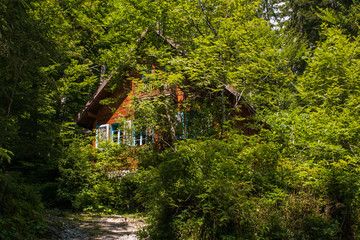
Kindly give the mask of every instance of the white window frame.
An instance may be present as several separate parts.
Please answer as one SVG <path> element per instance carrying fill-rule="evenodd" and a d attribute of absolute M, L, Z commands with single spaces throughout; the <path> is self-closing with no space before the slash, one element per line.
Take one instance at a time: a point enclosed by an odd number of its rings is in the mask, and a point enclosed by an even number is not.
<path fill-rule="evenodd" d="M 114 123 L 112 124 L 111 125 L 111 139 L 113 142 L 114 138 L 113 140 L 114 133 L 113 126 L 118 126 L 117 130 L 114 131 L 117 131 L 116 138 L 117 139 L 116 143 L 118 144 L 122 144 L 124 140 L 124 124 L 118 123 Z"/>
<path fill-rule="evenodd" d="M 142 90 L 146 92 L 148 92 L 152 91 L 151 77 L 150 79 L 150 77 L 143 74 L 142 77 Z"/>
<path fill-rule="evenodd" d="M 148 132 L 147 129 L 142 129 L 145 131 L 138 130 L 140 131 L 136 131 L 136 128 L 134 128 L 133 135 L 134 133 L 133 137 L 134 141 L 134 146 L 141 146 L 146 144 L 146 137 Z M 139 138 L 135 138 L 137 137 L 138 134 L 139 136 Z M 137 142 L 139 142 L 139 145 L 137 145 Z"/>
<path fill-rule="evenodd" d="M 98 147 L 99 142 L 101 142 L 109 140 L 109 124 L 101 124 L 103 125 L 98 125 L 96 129 L 96 133 L 95 148 L 99 148 Z M 106 132 L 105 139 L 100 141 L 99 140 L 99 129 L 106 127 L 104 128 L 106 128 Z"/>
<path fill-rule="evenodd" d="M 115 142 L 118 144 L 123 144 L 131 146 L 137 146 L 136 143 L 136 137 L 138 134 L 140 138 L 138 139 L 139 145 L 140 146 L 147 144 L 149 136 L 151 136 L 153 142 L 154 140 L 154 133 L 153 129 L 146 128 L 144 131 L 137 134 L 136 129 L 132 120 L 126 120 L 121 123 L 106 124 L 98 125 L 96 128 L 96 135 L 95 148 L 98 148 L 99 143 L 105 141 L 112 141 L 114 140 L 114 136 L 116 136 L 117 141 Z M 99 137 L 99 133 L 102 128 L 106 129 L 105 139 L 100 140 Z M 113 126 L 115 125 L 118 124 L 117 133 L 114 134 Z"/>

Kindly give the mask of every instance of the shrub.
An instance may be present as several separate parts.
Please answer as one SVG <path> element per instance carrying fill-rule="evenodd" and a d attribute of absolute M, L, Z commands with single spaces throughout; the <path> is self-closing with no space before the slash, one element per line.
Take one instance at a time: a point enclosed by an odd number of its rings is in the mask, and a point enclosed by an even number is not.
<path fill-rule="evenodd" d="M 122 174 L 122 170 L 128 168 L 128 154 L 129 150 L 126 146 L 109 143 L 104 144 L 103 149 L 95 149 L 85 141 L 78 140 L 73 142 L 67 150 L 63 159 L 61 159 L 59 168 L 60 172 L 58 196 L 60 200 L 76 210 L 91 212 L 104 212 L 109 213 L 114 211 L 127 212 L 133 212 L 138 210 L 141 206 L 135 198 L 137 186 L 137 178 L 135 172 L 125 175 Z"/>
<path fill-rule="evenodd" d="M 238 152 L 244 147 L 243 138 L 239 137 L 234 144 L 229 144 L 229 142 L 215 139 L 201 141 L 187 140 L 178 144 L 178 149 L 176 153 L 168 150 L 161 154 L 163 161 L 151 170 L 142 172 L 143 182 L 148 182 L 148 186 L 142 186 L 142 192 L 143 200 L 150 210 L 150 222 L 149 233 L 153 239 L 231 239 L 231 236 L 250 238 L 254 227 L 251 217 L 254 211 L 254 202 L 248 196 L 254 188 L 251 179 L 252 171 L 248 164 L 239 164 Z"/>
<path fill-rule="evenodd" d="M 147 170 L 141 172 L 140 197 L 149 211 L 150 225 L 145 233 L 152 239 L 336 239 L 338 235 L 340 226 L 326 211 L 329 201 L 324 195 L 320 196 L 312 189 L 303 185 L 301 177 L 305 171 L 312 172 L 307 169 L 301 171 L 287 162 L 282 147 L 273 137 L 269 138 L 266 134 L 249 137 L 234 134 L 227 139 L 186 140 L 178 143 L 176 153 L 169 149 L 155 155 L 154 152 L 142 155 Z M 149 157 L 153 157 L 157 165 L 150 165 Z"/>
<path fill-rule="evenodd" d="M 0 173 L 0 239 L 6 240 L 23 239 L 33 239 L 38 235 L 45 231 L 45 222 L 43 218 L 43 207 L 40 201 L 40 197 L 31 186 L 24 184 L 19 177 L 13 174 L 5 173 Z"/>

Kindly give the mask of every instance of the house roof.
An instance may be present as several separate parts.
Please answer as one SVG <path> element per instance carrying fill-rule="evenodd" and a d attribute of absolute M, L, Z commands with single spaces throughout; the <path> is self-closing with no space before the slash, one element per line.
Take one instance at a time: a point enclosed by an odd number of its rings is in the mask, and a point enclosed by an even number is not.
<path fill-rule="evenodd" d="M 248 109 L 251 114 L 257 114 L 257 111 L 249 104 L 246 101 L 242 94 L 243 92 L 240 93 L 231 86 L 228 84 L 224 86 L 225 90 L 232 94 L 235 98 L 235 107 L 240 103 L 241 103 Z"/>
<path fill-rule="evenodd" d="M 95 114 L 99 108 L 99 102 L 104 99 L 110 97 L 112 93 L 106 90 L 106 86 L 112 77 L 107 78 L 99 87 L 95 93 L 89 101 L 85 105 L 83 109 L 78 113 L 77 120 L 77 124 L 88 129 L 92 129 L 93 122 L 96 118 Z M 240 93 L 231 86 L 227 84 L 224 88 L 225 91 L 233 96 L 235 100 L 234 103 L 235 107 L 242 105 L 246 107 L 251 114 L 257 114 L 256 110 L 250 105 L 246 104 L 246 100 L 242 95 L 242 93 Z"/>
<path fill-rule="evenodd" d="M 86 128 L 91 129 L 92 127 L 92 119 L 93 119 L 97 118 L 92 113 L 96 111 L 92 111 L 96 106 L 94 105 L 98 105 L 101 100 L 111 96 L 109 95 L 111 95 L 107 90 L 106 92 L 105 88 L 108 83 L 112 78 L 118 69 L 119 68 L 115 68 L 111 73 L 108 78 L 103 81 L 97 90 L 93 95 L 90 100 L 86 103 L 83 109 L 78 113 L 76 121 L 78 125 L 82 126 Z"/>

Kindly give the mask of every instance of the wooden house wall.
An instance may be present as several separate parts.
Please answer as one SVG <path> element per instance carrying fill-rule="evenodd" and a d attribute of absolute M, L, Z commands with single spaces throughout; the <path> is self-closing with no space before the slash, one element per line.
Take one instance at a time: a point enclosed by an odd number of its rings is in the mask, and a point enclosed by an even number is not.
<path fill-rule="evenodd" d="M 129 106 L 131 102 L 133 86 L 132 81 L 129 80 L 126 84 L 126 88 L 116 90 L 111 97 L 113 98 L 119 98 L 119 100 L 115 103 L 107 105 L 101 105 L 99 110 L 96 115 L 97 117 L 93 124 L 93 129 L 100 125 L 109 124 L 108 136 L 111 136 L 111 124 L 118 123 L 120 119 L 124 119 L 127 116 L 131 115 L 131 110 L 130 112 Z M 114 108 L 116 109 L 114 113 Z"/>
<path fill-rule="evenodd" d="M 228 103 L 230 104 L 229 107 L 233 107 L 234 108 L 233 112 L 230 117 L 238 117 L 241 119 L 234 122 L 235 126 L 235 127 L 239 129 L 243 132 L 244 135 L 248 135 L 248 136 L 260 133 L 257 129 L 252 128 L 248 126 L 255 123 L 255 119 L 254 121 L 251 117 L 255 115 L 256 114 L 255 110 L 251 109 L 252 108 L 244 103 L 242 98 L 238 99 L 237 98 L 237 97 L 232 94 L 228 94 Z"/>
<path fill-rule="evenodd" d="M 129 107 L 136 86 L 134 84 L 130 79 L 127 83 L 125 88 L 116 90 L 111 97 L 114 98 L 120 98 L 116 103 L 107 105 L 100 105 L 99 109 L 96 115 L 96 119 L 93 124 L 93 129 L 100 125 L 109 124 L 109 129 L 108 136 L 111 136 L 111 124 L 118 123 L 120 119 L 124 119 L 132 114 Z M 184 93 L 178 88 L 176 88 L 176 94 L 177 96 L 175 101 L 180 102 L 184 99 Z M 149 94 L 143 94 L 139 97 L 147 98 L 146 97 L 157 95 L 159 91 L 154 91 Z M 114 108 L 117 110 L 114 112 Z M 130 116 L 129 120 L 132 118 Z M 165 94 L 167 93 L 165 90 Z"/>
<path fill-rule="evenodd" d="M 107 135 L 109 140 L 111 137 L 112 130 L 111 128 L 112 124 L 119 123 L 120 119 L 131 120 L 132 113 L 129 108 L 135 87 L 134 83 L 130 80 L 128 80 L 123 88 L 117 90 L 112 94 L 108 96 L 114 98 L 114 99 L 118 98 L 119 100 L 115 103 L 107 105 L 103 105 L 99 104 L 97 106 L 96 119 L 93 123 L 93 130 L 99 126 L 103 125 L 108 124 L 108 130 Z M 249 127 L 249 123 L 250 124 L 255 122 L 250 117 L 255 113 L 241 102 L 235 102 L 238 101 L 234 95 L 229 93 L 228 98 L 229 107 L 233 107 L 238 108 L 233 112 L 232 116 L 240 116 L 243 120 L 236 121 L 235 124 L 246 135 L 250 135 L 257 134 L 259 130 L 255 130 Z M 177 87 L 176 92 L 177 96 L 175 100 L 180 105 L 184 98 L 184 93 Z M 158 91 L 153 91 L 152 93 L 146 94 L 141 95 L 140 97 L 150 97 L 158 94 Z M 140 78 L 141 74 L 134 77 Z"/>
<path fill-rule="evenodd" d="M 259 131 L 255 129 L 249 127 L 249 125 L 253 124 L 256 122 L 252 119 L 251 118 L 252 114 L 244 105 L 240 105 L 234 115 L 237 116 L 238 116 L 242 119 L 235 122 L 235 126 L 242 131 L 244 135 L 247 135 L 249 136 L 260 133 L 259 132 Z"/>

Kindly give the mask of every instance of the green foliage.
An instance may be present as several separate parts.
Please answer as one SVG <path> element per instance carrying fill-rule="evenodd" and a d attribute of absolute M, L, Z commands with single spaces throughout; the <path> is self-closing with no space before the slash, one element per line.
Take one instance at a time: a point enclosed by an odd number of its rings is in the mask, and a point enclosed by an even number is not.
<path fill-rule="evenodd" d="M 138 210 L 141 206 L 135 199 L 135 192 L 138 186 L 136 173 L 132 172 L 124 174 L 124 169 L 128 169 L 131 163 L 128 162 L 127 150 L 125 146 L 109 143 L 104 143 L 103 150 L 97 149 L 93 149 L 93 146 L 86 141 L 78 139 L 69 146 L 59 164 L 60 173 L 58 195 L 59 199 L 65 206 L 68 205 L 77 210 L 91 212 L 101 212 L 110 213 L 114 211 L 127 212 L 133 212 Z"/>
<path fill-rule="evenodd" d="M 354 239 L 360 237 L 359 188 L 359 91 L 359 3 L 355 1 L 305 0 L 241 1 L 169 1 L 29 0 L 5 0 L 0 3 L 0 217 L 0 239 L 33 238 L 42 229 L 41 208 L 37 194 L 7 171 L 19 169 L 29 182 L 38 184 L 43 200 L 50 206 L 61 204 L 78 210 L 102 212 L 139 210 L 145 204 L 151 218 L 148 234 L 154 239 Z M 74 117 L 102 81 L 112 78 L 111 90 L 123 86 L 123 80 L 133 72 L 144 74 L 151 80 L 151 88 L 138 88 L 132 103 L 136 129 L 152 128 L 158 136 L 158 143 L 134 150 L 122 145 L 106 144 L 94 150 L 90 143 L 73 136 L 80 131 L 72 122 Z M 237 133 L 229 122 L 235 110 L 228 103 L 223 88 L 229 83 L 260 113 L 255 117 L 266 124 L 257 136 L 247 137 Z M 130 161 L 138 160 L 141 170 L 119 177 L 121 171 L 131 166 Z M 177 88 L 182 90 L 186 98 L 181 105 L 173 104 Z M 158 95 L 144 99 L 152 90 L 158 90 Z M 185 134 L 193 140 L 178 141 L 176 137 L 185 138 Z M 198 117 L 191 116 L 195 111 Z"/>
<path fill-rule="evenodd" d="M 311 46 L 315 46 L 316 42 L 320 40 L 321 31 L 321 25 L 324 23 L 329 23 L 333 26 L 339 26 L 343 29 L 350 35 L 357 36 L 359 29 L 359 18 L 358 11 L 359 5 L 357 1 L 347 0 L 340 0 L 335 2 L 331 0 L 315 0 L 311 1 L 303 0 L 294 0 L 280 1 L 276 0 L 274 1 L 263 1 L 263 5 L 265 5 L 265 17 L 272 18 L 273 21 L 276 22 L 276 26 L 284 27 L 290 30 L 294 30 L 299 33 L 301 38 Z"/>
<path fill-rule="evenodd" d="M 318 48 L 309 53 L 308 64 L 309 65 L 304 74 L 299 80 L 299 90 L 303 98 L 310 106 L 328 108 L 333 110 L 340 111 L 344 108 L 353 108 L 356 113 L 357 106 L 359 102 L 359 46 L 358 48 L 359 41 L 358 37 L 354 39 L 342 33 L 340 29 L 324 27 L 323 35 L 326 41 L 320 43 Z"/>
<path fill-rule="evenodd" d="M 11 156 L 13 156 L 13 153 L 10 151 L 6 149 L 2 148 L 0 148 L 0 167 L 3 163 L 5 159 L 9 164 L 11 161 Z"/>
<path fill-rule="evenodd" d="M 151 237 L 159 239 L 170 239 L 182 236 L 182 239 L 188 238 L 203 239 L 212 239 L 216 236 L 220 236 L 227 232 L 236 231 L 236 229 L 231 228 L 231 216 L 241 215 L 246 215 L 251 213 L 251 209 L 243 206 L 243 199 L 252 187 L 250 183 L 236 183 L 242 176 L 239 170 L 245 170 L 236 168 L 236 159 L 234 154 L 228 146 L 220 141 L 205 140 L 204 142 L 197 142 L 192 140 L 188 140 L 178 144 L 178 149 L 176 153 L 169 151 L 162 153 L 162 161 L 159 166 L 148 172 L 143 172 L 144 182 L 150 182 L 149 187 L 143 189 L 144 200 L 151 208 L 151 215 L 153 219 L 151 230 Z M 244 219 L 239 218 L 238 222 L 245 230 L 249 223 Z M 224 174 L 230 178 L 223 179 Z M 241 141 L 239 141 L 239 148 L 242 146 Z M 218 150 L 225 148 L 224 152 Z"/>
<path fill-rule="evenodd" d="M 311 169 L 304 169 L 303 165 L 290 167 L 291 162 L 286 162 L 287 158 L 281 139 L 265 132 L 260 136 L 246 137 L 241 135 L 233 134 L 227 139 L 223 140 L 212 139 L 202 140 L 188 140 L 179 142 L 177 146 L 177 152 L 165 151 L 156 156 L 144 155 L 144 161 L 148 162 L 150 157 L 159 164 L 147 170 L 141 173 L 144 184 L 140 185 L 140 196 L 149 210 L 150 224 L 147 233 L 152 239 L 302 239 L 335 239 L 339 231 L 338 221 L 331 218 L 325 208 L 329 202 L 325 195 L 321 197 L 308 188 L 308 181 L 315 181 L 310 179 L 306 180 L 303 175 L 311 173 Z M 323 181 L 319 175 L 316 181 Z"/>
<path fill-rule="evenodd" d="M 358 143 L 357 136 L 359 131 L 355 120 L 357 118 L 353 111 L 349 110 L 338 112 L 327 109 L 319 109 L 308 111 L 302 109 L 298 109 L 288 113 L 276 114 L 268 121 L 272 123 L 272 127 L 273 134 L 278 133 L 279 140 L 282 144 L 282 162 L 280 166 L 283 173 L 280 175 L 284 181 L 284 186 L 288 189 L 300 189 L 326 200 L 322 204 L 328 219 L 341 223 L 338 235 L 342 237 L 351 237 L 354 232 L 352 231 L 358 229 L 359 223 L 358 208 L 357 201 L 359 193 L 359 181 L 356 176 L 360 166 L 358 160 Z"/>
<path fill-rule="evenodd" d="M 182 39 L 176 35 L 178 28 L 168 28 L 166 37 L 179 41 L 179 49 L 186 51 L 184 55 L 179 54 L 175 56 L 157 56 L 157 62 L 166 67 L 169 72 L 173 72 L 178 84 L 188 97 L 190 105 L 208 100 L 215 103 L 222 101 L 221 97 L 215 97 L 228 83 L 249 99 L 248 101 L 260 108 L 275 108 L 284 104 L 278 96 L 284 94 L 291 89 L 290 84 L 293 78 L 286 53 L 281 52 L 286 37 L 291 38 L 290 34 L 285 34 L 280 37 L 279 31 L 272 30 L 267 22 L 256 17 L 258 9 L 257 2 L 237 1 L 233 2 L 225 1 L 214 1 L 206 3 L 190 4 L 183 2 L 167 12 L 175 24 L 186 26 L 192 32 L 192 36 L 184 46 L 180 44 Z M 303 48 L 301 43 L 296 43 L 299 52 Z M 287 52 L 291 51 L 289 41 L 286 47 Z M 183 14 L 178 18 L 179 11 Z"/>
<path fill-rule="evenodd" d="M 305 140 L 304 144 L 310 146 L 303 153 L 317 162 L 319 172 L 321 176 L 318 188 L 323 190 L 335 206 L 331 208 L 333 218 L 343 223 L 342 235 L 346 237 L 353 236 L 353 230 L 357 232 L 359 221 L 357 200 L 359 193 L 359 183 L 356 176 L 359 168 L 358 154 L 359 150 L 359 143 L 357 137 L 359 133 L 358 123 L 359 115 L 357 109 L 359 101 L 358 81 L 358 39 L 344 35 L 341 30 L 332 28 L 324 28 L 324 34 L 325 40 L 319 46 L 308 60 L 309 66 L 300 80 L 300 91 L 301 103 L 305 103 L 309 110 L 307 114 L 309 120 L 306 127 L 310 130 L 299 138 Z"/>
<path fill-rule="evenodd" d="M 42 215 L 43 209 L 39 196 L 34 189 L 34 188 L 22 182 L 18 176 L 6 173 L 0 173 L 0 238 L 6 240 L 19 239 L 33 239 L 41 233 L 45 232 L 45 222 Z"/>

